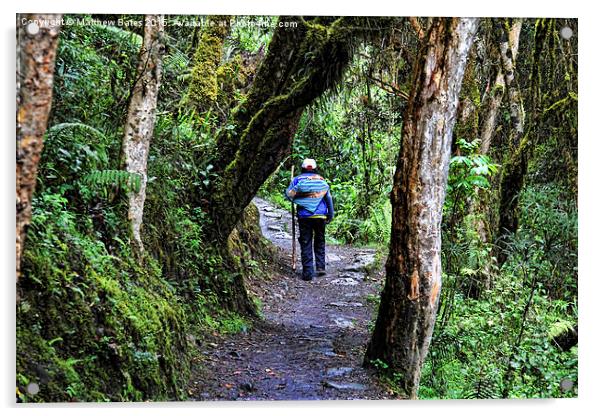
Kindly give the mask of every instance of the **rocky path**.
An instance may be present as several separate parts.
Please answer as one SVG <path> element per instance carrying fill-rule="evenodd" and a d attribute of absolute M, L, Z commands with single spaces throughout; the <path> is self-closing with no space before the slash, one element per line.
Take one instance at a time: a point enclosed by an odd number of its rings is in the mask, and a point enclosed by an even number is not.
<path fill-rule="evenodd" d="M 366 266 L 374 261 L 374 250 L 327 245 L 327 276 L 307 282 L 301 280 L 299 272 L 293 273 L 291 263 L 290 213 L 275 207 L 263 200 L 257 198 L 253 201 L 259 207 L 261 228 L 264 236 L 279 248 L 278 263 L 275 274 L 260 282 L 251 282 L 251 290 L 258 295 L 262 302 L 263 319 L 255 323 L 248 332 L 229 336 L 217 335 L 200 346 L 203 358 L 202 367 L 192 379 L 189 391 L 196 400 L 304 400 L 327 399 L 377 399 L 394 398 L 393 394 L 378 379 L 372 370 L 362 368 L 363 353 L 369 337 L 369 324 L 375 307 L 374 300 L 379 291 L 381 275 L 367 276 Z"/>

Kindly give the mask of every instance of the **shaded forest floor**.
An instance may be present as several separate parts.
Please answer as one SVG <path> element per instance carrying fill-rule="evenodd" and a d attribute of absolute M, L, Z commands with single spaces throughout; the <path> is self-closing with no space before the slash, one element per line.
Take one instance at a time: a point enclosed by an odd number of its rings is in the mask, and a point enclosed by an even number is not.
<path fill-rule="evenodd" d="M 368 326 L 375 308 L 375 303 L 381 287 L 382 274 L 371 275 L 365 267 L 374 261 L 375 250 L 343 246 L 327 245 L 327 275 L 307 282 L 300 279 L 300 259 L 297 260 L 298 270 L 294 273 L 291 267 L 290 214 L 256 197 L 254 202 L 259 209 L 262 234 L 278 247 L 277 263 L 271 276 L 251 282 L 249 289 L 261 299 L 263 319 L 253 322 L 252 328 L 245 332 L 231 335 L 213 334 L 199 345 L 202 360 L 190 381 L 189 392 L 193 400 L 305 400 L 328 399 L 379 399 L 396 398 L 395 394 L 379 379 L 375 371 L 362 368 L 363 354 L 370 335 Z"/>

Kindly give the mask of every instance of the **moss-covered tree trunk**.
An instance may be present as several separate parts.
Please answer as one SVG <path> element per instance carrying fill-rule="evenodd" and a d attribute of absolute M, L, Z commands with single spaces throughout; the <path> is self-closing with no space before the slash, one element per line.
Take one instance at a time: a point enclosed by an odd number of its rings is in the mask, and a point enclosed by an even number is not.
<path fill-rule="evenodd" d="M 143 43 L 140 51 L 137 72 L 137 81 L 133 89 L 129 105 L 123 142 L 123 152 L 125 163 L 125 169 L 129 172 L 140 176 L 140 186 L 137 192 L 131 192 L 129 197 L 128 218 L 130 222 L 131 232 L 135 250 L 140 254 L 144 249 L 141 234 L 144 204 L 146 197 L 147 171 L 147 165 L 150 143 L 153 135 L 158 95 L 162 68 L 164 17 L 163 15 L 145 15 Z"/>
<path fill-rule="evenodd" d="M 515 74 L 516 60 L 510 45 L 508 32 L 498 19 L 497 23 L 500 36 L 500 61 L 504 71 L 504 76 L 510 112 L 511 128 L 508 135 L 509 155 L 504 162 L 501 175 L 500 188 L 499 222 L 498 227 L 499 243 L 502 249 L 498 255 L 499 260 L 503 263 L 505 259 L 504 248 L 507 236 L 514 233 L 518 227 L 518 198 L 526 169 L 526 153 L 521 150 L 524 133 L 525 121 L 524 108 L 520 89 Z"/>
<path fill-rule="evenodd" d="M 375 359 L 385 362 L 390 370 L 401 375 L 401 388 L 409 398 L 416 398 L 422 366 L 428 350 L 434 326 L 441 287 L 441 221 L 446 189 L 453 129 L 455 123 L 459 94 L 467 59 L 477 28 L 477 18 L 439 18 L 434 20 L 424 38 L 421 53 L 414 70 L 413 88 L 404 120 L 402 144 L 398 159 L 391 198 L 393 213 L 389 254 L 386 266 L 386 279 L 375 327 L 365 357 L 365 365 L 371 365 Z"/>
<path fill-rule="evenodd" d="M 186 96 L 185 103 L 192 106 L 200 113 L 202 113 L 212 108 L 217 100 L 218 94 L 218 86 L 217 71 L 221 61 L 224 42 L 230 30 L 230 20 L 231 16 L 208 16 L 204 22 L 205 26 L 201 29 L 201 33 L 194 56 L 191 78 L 188 91 Z"/>
<path fill-rule="evenodd" d="M 16 266 L 17 279 L 19 278 L 21 265 L 21 256 L 26 235 L 26 231 L 31 219 L 31 202 L 36 183 L 37 169 L 43 147 L 43 136 L 47 128 L 48 116 L 51 107 L 55 58 L 62 14 L 17 14 L 17 66 L 16 81 L 17 85 L 16 102 Z"/>
<path fill-rule="evenodd" d="M 509 242 L 509 237 L 517 231 L 519 224 L 519 199 L 527 173 L 529 159 L 535 140 L 531 133 L 538 137 L 537 126 L 539 122 L 540 93 L 538 86 L 540 82 L 540 65 L 544 43 L 546 42 L 546 19 L 539 19 L 536 23 L 534 33 L 534 48 L 531 64 L 530 85 L 532 101 L 529 128 L 525 129 L 525 118 L 523 102 L 518 86 L 514 78 L 514 66 L 515 58 L 504 43 L 501 43 L 502 63 L 504 67 L 511 115 L 512 127 L 508 139 L 508 152 L 502 166 L 500 185 L 500 193 L 498 233 L 498 261 L 503 264 L 507 257 L 507 246 Z M 504 36 L 504 32 L 499 29 Z"/>
<path fill-rule="evenodd" d="M 504 69 L 500 58 L 498 63 L 498 67 L 493 85 L 490 90 L 489 94 L 484 119 L 480 131 L 480 142 L 479 152 L 484 155 L 488 153 L 497 124 L 498 116 L 506 88 Z M 521 30 L 523 21 L 522 19 L 515 19 L 509 32 L 507 38 L 508 45 L 503 49 L 510 50 L 514 59 L 517 57 Z"/>

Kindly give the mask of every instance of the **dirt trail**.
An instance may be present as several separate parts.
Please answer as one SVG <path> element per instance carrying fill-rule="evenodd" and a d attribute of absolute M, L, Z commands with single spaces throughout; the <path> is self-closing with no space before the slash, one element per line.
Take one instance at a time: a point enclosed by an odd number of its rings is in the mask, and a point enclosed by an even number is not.
<path fill-rule="evenodd" d="M 261 298 L 264 319 L 255 323 L 249 332 L 226 336 L 220 335 L 204 341 L 200 348 L 203 355 L 202 370 L 198 370 L 192 379 L 189 389 L 195 400 L 304 400 L 327 399 L 377 399 L 394 398 L 393 394 L 379 381 L 373 371 L 362 368 L 363 353 L 369 337 L 368 325 L 375 305 L 368 300 L 369 295 L 378 295 L 380 275 L 373 278 L 366 275 L 364 266 L 372 262 L 375 254 L 373 250 L 327 245 L 327 275 L 309 282 L 301 281 L 299 271 L 295 276 L 290 265 L 291 237 L 288 232 L 291 226 L 290 213 L 275 207 L 263 200 L 257 198 L 253 201 L 259 207 L 261 228 L 264 236 L 279 248 L 278 271 L 267 280 L 255 283 L 251 289 Z"/>

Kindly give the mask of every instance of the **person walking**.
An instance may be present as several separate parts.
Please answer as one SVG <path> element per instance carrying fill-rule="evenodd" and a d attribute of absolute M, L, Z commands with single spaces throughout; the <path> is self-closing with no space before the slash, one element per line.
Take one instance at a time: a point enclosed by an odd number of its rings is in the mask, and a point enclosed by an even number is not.
<path fill-rule="evenodd" d="M 302 173 L 293 178 L 285 193 L 286 197 L 298 206 L 297 214 L 299 229 L 299 243 L 301 247 L 302 270 L 302 279 L 308 281 L 313 280 L 317 271 L 318 276 L 326 275 L 325 246 L 325 226 L 331 222 L 334 216 L 334 208 L 329 186 L 323 177 L 318 174 L 316 161 L 312 159 L 305 159 L 302 164 Z M 315 257 L 315 270 L 314 267 L 314 255 Z"/>

